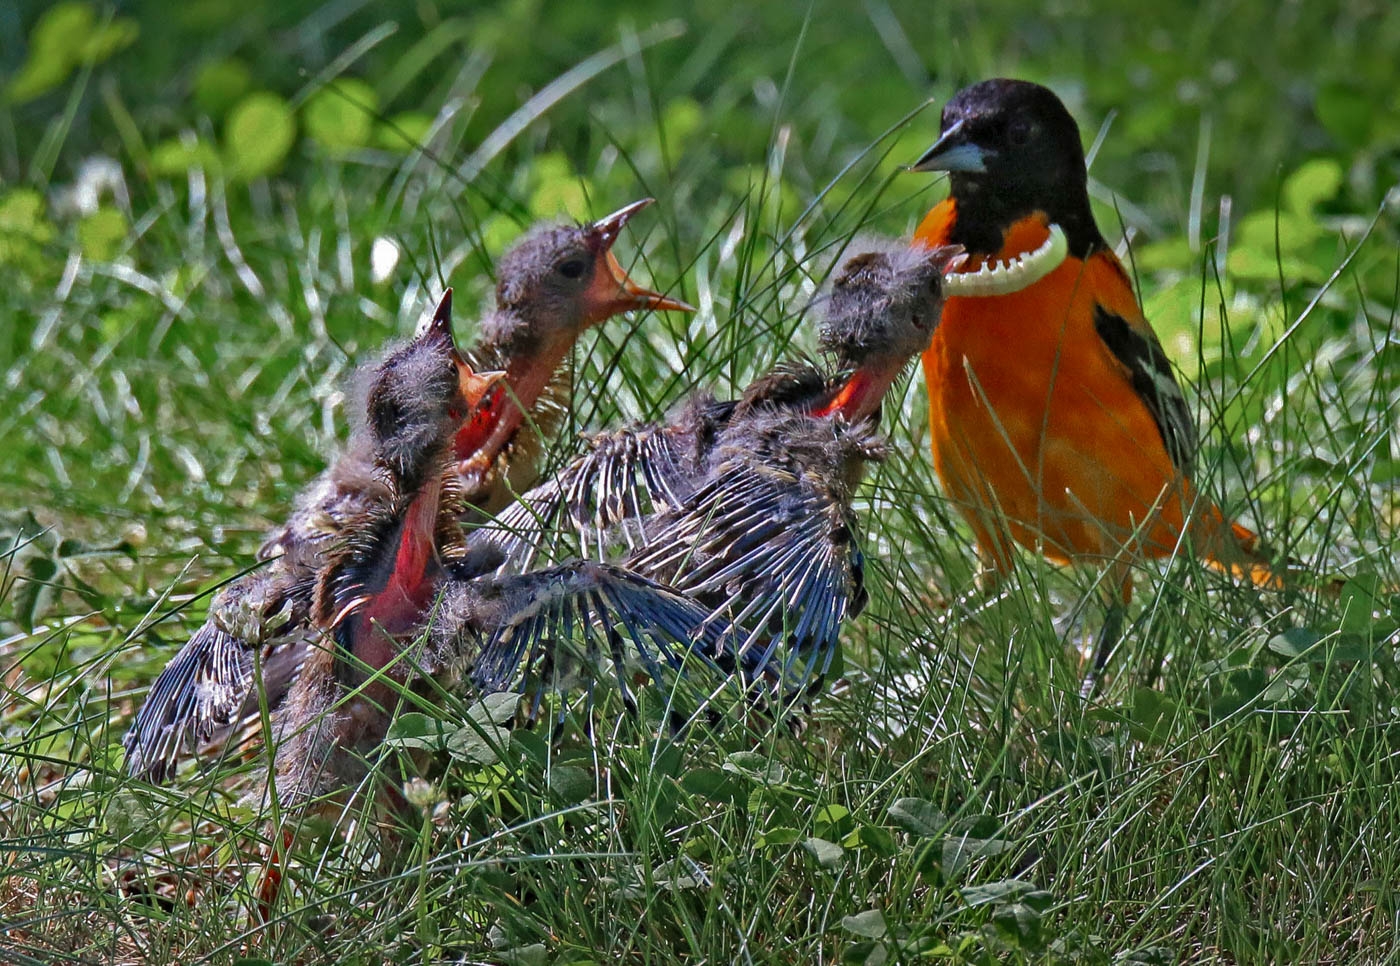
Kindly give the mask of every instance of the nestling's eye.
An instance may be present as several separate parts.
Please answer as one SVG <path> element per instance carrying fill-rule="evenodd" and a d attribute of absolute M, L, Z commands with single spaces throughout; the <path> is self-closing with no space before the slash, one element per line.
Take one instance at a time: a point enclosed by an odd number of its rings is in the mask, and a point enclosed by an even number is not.
<path fill-rule="evenodd" d="M 556 271 L 560 274 L 569 279 L 577 279 L 582 277 L 587 267 L 586 262 L 580 258 L 572 258 L 562 262 L 556 266 Z"/>
<path fill-rule="evenodd" d="M 1010 122 L 1007 129 L 1007 139 L 1009 144 L 1014 147 L 1023 147 L 1028 144 L 1034 132 L 1034 124 L 1027 118 L 1013 118 Z"/>

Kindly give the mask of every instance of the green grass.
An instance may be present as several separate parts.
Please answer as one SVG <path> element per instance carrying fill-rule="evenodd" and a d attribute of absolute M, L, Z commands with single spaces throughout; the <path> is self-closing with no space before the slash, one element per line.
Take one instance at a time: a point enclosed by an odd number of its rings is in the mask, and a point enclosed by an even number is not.
<path fill-rule="evenodd" d="M 506 3 L 458 19 L 431 6 L 202 4 L 179 16 L 136 15 L 132 46 L 73 64 L 48 94 L 0 106 L 0 440 L 0 960 L 23 962 L 592 962 L 1379 961 L 1393 958 L 1400 918 L 1397 772 L 1400 476 L 1397 216 L 1382 203 L 1400 171 L 1392 57 L 1400 16 L 1374 8 L 1244 2 L 1219 8 L 991 5 L 914 10 L 873 2 L 737 12 L 716 4 L 630 5 L 612 18 L 579 4 Z M 1192 380 L 1204 439 L 1198 483 L 1319 578 L 1285 594 L 1239 586 L 1187 559 L 1142 563 L 1129 632 L 1099 699 L 1080 700 L 1077 656 L 1100 619 L 1092 568 L 1067 573 L 1027 556 L 999 602 L 958 602 L 973 589 L 971 538 L 941 496 L 927 457 L 923 390 L 915 378 L 884 414 L 894 453 L 861 491 L 873 603 L 846 635 L 844 679 L 814 701 L 801 733 L 755 719 L 661 740 L 657 706 L 630 720 L 611 701 L 553 741 L 538 730 L 390 766 L 422 811 L 385 861 L 381 834 L 302 830 L 286 896 L 265 927 L 250 917 L 267 828 L 256 759 L 155 789 L 122 776 L 119 739 L 150 680 L 203 616 L 208 592 L 249 564 L 262 531 L 323 464 L 345 430 L 344 376 L 388 338 L 405 334 L 443 283 L 458 287 L 460 320 L 488 297 L 490 258 L 536 217 L 599 214 L 647 193 L 661 201 L 628 228 L 623 261 L 702 308 L 698 315 L 613 322 L 578 348 L 575 430 L 662 413 L 694 385 L 729 392 L 780 358 L 815 345 L 803 312 L 841 243 L 859 230 L 905 235 L 942 188 L 900 170 L 933 136 L 938 102 L 965 80 L 1005 71 L 1056 83 L 1094 141 L 1094 193 L 1107 234 L 1130 230 L 1142 296 L 1170 354 Z M 435 118 L 430 155 L 365 147 L 331 151 L 306 115 L 325 83 L 338 73 L 365 79 L 385 118 Z M 201 65 L 228 57 L 295 111 L 298 135 L 267 176 L 240 177 L 247 155 Z M 118 161 L 125 188 L 85 215 L 59 204 L 83 159 L 100 150 Z M 158 159 L 184 132 L 204 146 L 208 174 Z M 369 275 L 377 237 L 394 239 L 403 256 L 385 281 Z M 15 75 L 27 48 L 0 46 L 0 68 Z M 452 731 L 471 727 L 460 701 L 442 712 Z M 455 173 L 472 159 L 485 164 L 468 184 Z"/>

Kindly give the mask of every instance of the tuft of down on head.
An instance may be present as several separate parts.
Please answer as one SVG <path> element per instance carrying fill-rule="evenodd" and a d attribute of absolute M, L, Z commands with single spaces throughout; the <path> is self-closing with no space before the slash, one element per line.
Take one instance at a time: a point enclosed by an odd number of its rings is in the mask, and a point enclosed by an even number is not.
<path fill-rule="evenodd" d="M 583 330 L 587 323 L 584 297 L 600 266 L 586 226 L 555 223 L 534 227 L 506 252 L 498 261 L 496 297 L 498 312 L 489 314 L 482 324 L 484 340 L 527 352 L 533 342 L 542 341 L 554 332 Z"/>
<path fill-rule="evenodd" d="M 451 339 L 430 331 L 391 351 L 376 369 L 365 399 L 365 432 L 376 463 L 391 475 L 397 491 L 404 493 L 417 490 L 450 443 L 453 430 L 465 414 L 466 403 L 462 396 L 459 372 Z"/>
<path fill-rule="evenodd" d="M 943 300 L 942 276 L 961 250 L 951 245 L 934 251 L 881 238 L 861 237 L 851 244 L 846 258 L 834 273 L 820 302 L 824 317 L 819 340 L 823 349 L 833 354 L 843 368 L 860 368 L 874 359 L 909 359 L 926 349 L 940 318 Z"/>

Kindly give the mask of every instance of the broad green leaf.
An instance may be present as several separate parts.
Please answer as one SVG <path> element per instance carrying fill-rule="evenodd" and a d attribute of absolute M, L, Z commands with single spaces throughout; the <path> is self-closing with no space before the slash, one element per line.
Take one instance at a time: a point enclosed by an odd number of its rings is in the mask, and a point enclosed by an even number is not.
<path fill-rule="evenodd" d="M 375 146 L 392 151 L 407 152 L 425 145 L 434 120 L 431 115 L 420 112 L 404 112 L 390 117 L 386 122 L 378 124 L 374 130 L 373 142 Z"/>
<path fill-rule="evenodd" d="M 45 201 L 39 192 L 29 188 L 17 188 L 0 195 L 0 239 L 16 236 L 41 243 L 52 241 L 56 230 L 45 218 Z"/>
<path fill-rule="evenodd" d="M 120 250 L 128 232 L 128 226 L 124 214 L 115 208 L 103 207 L 80 221 L 77 230 L 79 244 L 85 256 L 95 261 L 110 261 Z"/>
<path fill-rule="evenodd" d="M 1309 217 L 1318 205 L 1335 197 L 1344 182 L 1344 172 L 1341 164 L 1332 158 L 1316 158 L 1305 163 L 1287 177 L 1282 187 L 1283 204 L 1288 211 L 1300 216 Z"/>
<path fill-rule="evenodd" d="M 514 718 L 522 697 L 519 692 L 496 692 L 486 695 L 470 708 L 468 714 L 476 720 L 502 725 L 510 722 Z"/>
<path fill-rule="evenodd" d="M 729 754 L 722 768 L 728 772 L 749 778 L 761 784 L 777 785 L 782 783 L 786 775 L 786 770 L 781 762 L 763 753 L 747 751 L 740 751 Z"/>
<path fill-rule="evenodd" d="M 502 963 L 508 966 L 543 966 L 549 961 L 547 948 L 542 942 L 500 951 L 496 954 Z"/>
<path fill-rule="evenodd" d="M 727 770 L 704 768 L 688 772 L 680 778 L 681 788 L 690 795 L 700 796 L 714 802 L 725 804 L 733 804 L 744 794 L 744 787 L 740 779 Z"/>
<path fill-rule="evenodd" d="M 554 765 L 549 769 L 548 782 L 549 791 L 556 801 L 565 805 L 574 805 L 585 801 L 593 795 L 595 788 L 595 782 L 591 773 L 583 768 L 571 765 Z"/>
<path fill-rule="evenodd" d="M 290 107 L 280 96 L 266 92 L 255 92 L 244 97 L 230 112 L 224 128 L 224 148 L 231 176 L 249 180 L 276 173 L 282 166 L 295 138 L 296 122 Z"/>
<path fill-rule="evenodd" d="M 194 99 L 201 111 L 215 119 L 221 118 L 251 89 L 253 81 L 250 69 L 243 61 L 233 58 L 210 61 L 201 68 L 194 81 Z"/>
<path fill-rule="evenodd" d="M 855 827 L 855 821 L 847 807 L 839 804 L 829 804 L 818 809 L 813 820 L 813 830 L 819 837 L 836 840 L 851 833 Z"/>
<path fill-rule="evenodd" d="M 133 789 L 123 788 L 115 793 L 102 813 L 107 830 L 127 847 L 141 848 L 153 839 L 160 827 L 156 821 L 158 813 L 147 796 L 137 794 Z"/>
<path fill-rule="evenodd" d="M 1265 706 L 1287 704 L 1305 693 L 1309 680 L 1307 667 L 1291 666 L 1281 670 L 1271 678 L 1260 696 L 1260 703 Z"/>
<path fill-rule="evenodd" d="M 1038 891 L 1038 887 L 1033 883 L 1017 879 L 996 881 L 962 888 L 959 891 L 965 903 L 970 907 L 974 907 L 992 902 L 1001 902 L 1017 899 L 1028 893 Z"/>
<path fill-rule="evenodd" d="M 114 54 L 132 45 L 139 38 L 140 29 L 136 22 L 129 18 L 115 18 L 108 22 L 99 24 L 96 28 L 76 50 L 76 63 L 100 63 L 108 59 Z"/>
<path fill-rule="evenodd" d="M 1036 946 L 1040 943 L 1041 918 L 1038 912 L 1026 903 L 1015 902 L 999 906 L 994 911 L 992 917 L 993 922 L 1004 939 L 1017 945 Z"/>
<path fill-rule="evenodd" d="M 947 817 L 930 802 L 916 798 L 899 798 L 889 808 L 890 820 L 905 831 L 920 837 L 931 837 L 941 833 L 947 828 Z"/>
<path fill-rule="evenodd" d="M 57 229 L 45 218 L 45 201 L 39 193 L 29 188 L 17 188 L 0 195 L 0 267 L 14 268 L 23 280 L 39 275 L 50 260 L 44 247 L 53 240 Z"/>
<path fill-rule="evenodd" d="M 871 939 L 880 939 L 886 934 L 887 928 L 882 910 L 878 909 L 870 909 L 850 916 L 843 917 L 841 925 L 843 929 L 856 935 Z"/>
<path fill-rule="evenodd" d="M 67 0 L 51 6 L 38 18 L 30 32 L 29 43 L 31 56 L 37 53 L 60 55 L 72 58 L 72 53 L 91 36 L 97 24 L 96 6 L 86 0 Z"/>
<path fill-rule="evenodd" d="M 1326 276 L 1321 269 L 1298 257 L 1286 254 L 1279 257 L 1269 251 L 1252 248 L 1233 248 L 1228 255 L 1227 269 L 1231 278 L 1242 283 L 1276 284 L 1281 276 L 1287 283 L 1304 282 L 1310 284 L 1320 284 Z"/>
<path fill-rule="evenodd" d="M 866 848 L 883 857 L 893 856 L 897 850 L 893 835 L 887 830 L 878 826 L 862 824 L 843 839 L 841 844 L 848 849 Z"/>
<path fill-rule="evenodd" d="M 1358 575 L 1346 582 L 1342 589 L 1340 600 L 1343 616 L 1340 629 L 1345 633 L 1365 635 L 1372 631 L 1376 620 L 1376 614 L 1385 610 L 1385 603 L 1380 599 L 1381 584 L 1379 575 L 1372 573 Z"/>
<path fill-rule="evenodd" d="M 1133 693 L 1132 703 L 1129 712 L 1129 731 L 1135 739 L 1150 744 L 1158 744 L 1165 740 L 1170 727 L 1170 721 L 1177 705 L 1158 690 L 1147 688 L 1136 688 Z"/>
<path fill-rule="evenodd" d="M 333 151 L 342 151 L 362 147 L 370 143 L 374 131 L 378 101 L 373 89 L 364 81 L 354 78 L 337 78 L 312 96 L 303 109 L 303 118 L 308 136 Z"/>
<path fill-rule="evenodd" d="M 541 772 L 551 756 L 551 747 L 547 737 L 536 730 L 522 728 L 510 731 L 510 748 Z"/>
<path fill-rule="evenodd" d="M 467 714 L 468 722 L 451 734 L 446 741 L 446 751 L 455 758 L 484 766 L 494 764 L 500 759 L 500 750 L 509 744 L 511 732 L 502 726 L 513 718 L 521 698 L 520 694 L 512 692 L 496 692 L 486 696 L 469 708 Z"/>
<path fill-rule="evenodd" d="M 1271 638 L 1267 644 L 1267 648 L 1272 652 L 1286 658 L 1296 658 L 1313 648 L 1321 638 L 1319 634 L 1309 629 L 1301 627 L 1293 627 L 1285 630 Z"/>
<path fill-rule="evenodd" d="M 803 848 L 809 852 L 823 868 L 831 869 L 840 864 L 844 856 L 844 850 L 839 844 L 817 837 L 810 837 L 803 842 Z"/>
<path fill-rule="evenodd" d="M 944 840 L 942 848 L 941 867 L 948 877 L 953 878 L 962 872 L 974 859 L 994 856 L 1006 850 L 1010 846 L 1006 841 L 999 839 L 984 839 L 968 837 L 950 837 Z"/>
<path fill-rule="evenodd" d="M 843 966 L 884 966 L 889 960 L 889 951 L 885 944 L 873 941 L 865 940 L 846 946 L 842 951 L 840 960 Z"/>
<path fill-rule="evenodd" d="M 755 843 L 758 847 L 788 846 L 802 839 L 802 834 L 798 829 L 788 826 L 775 826 L 764 831 L 756 838 Z"/>
<path fill-rule="evenodd" d="M 1287 210 L 1281 211 L 1266 210 L 1252 213 L 1240 221 L 1229 259 L 1231 272 L 1235 273 L 1234 263 L 1236 256 L 1247 250 L 1268 257 L 1276 278 L 1279 270 L 1274 260 L 1276 252 L 1295 253 L 1307 248 L 1321 236 L 1322 230 L 1311 216 Z"/>
<path fill-rule="evenodd" d="M 40 96 L 63 83 L 78 66 L 87 63 L 98 63 L 135 42 L 140 29 L 133 19 L 120 17 L 99 23 L 94 4 L 86 2 L 62 2 L 49 7 L 36 22 L 30 34 L 27 58 L 4 89 L 7 100 L 18 105 Z"/>
<path fill-rule="evenodd" d="M 446 746 L 448 733 L 443 722 L 438 718 L 419 712 L 406 712 L 398 715 L 391 723 L 384 739 L 385 744 L 406 748 L 418 748 L 430 750 L 440 750 Z"/>
<path fill-rule="evenodd" d="M 62 84 L 72 70 L 72 63 L 65 58 L 55 57 L 40 58 L 32 53 L 21 68 L 5 86 L 4 91 L 6 99 L 13 104 L 22 104 L 39 97 Z"/>
<path fill-rule="evenodd" d="M 1140 272 L 1154 272 L 1164 269 L 1189 270 L 1199 264 L 1200 255 L 1192 250 L 1186 237 L 1176 236 L 1164 239 L 1132 246 L 1132 263 Z M 1155 316 L 1148 316 L 1155 321 Z"/>
<path fill-rule="evenodd" d="M 206 142 L 180 138 L 165 140 L 155 145 L 150 152 L 150 164 L 152 173 L 158 176 L 169 177 L 184 176 L 191 168 L 199 168 L 209 172 L 218 172 L 222 167 L 222 162 L 216 147 Z"/>
<path fill-rule="evenodd" d="M 500 760 L 499 750 L 509 739 L 509 732 L 494 725 L 475 723 L 460 727 L 448 737 L 445 744 L 446 749 L 453 758 L 480 766 L 491 766 Z"/>

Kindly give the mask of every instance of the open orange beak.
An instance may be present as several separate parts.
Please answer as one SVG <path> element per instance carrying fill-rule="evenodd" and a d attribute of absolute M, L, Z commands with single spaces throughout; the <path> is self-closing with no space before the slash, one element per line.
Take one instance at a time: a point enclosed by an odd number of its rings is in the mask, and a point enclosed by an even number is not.
<path fill-rule="evenodd" d="M 459 356 L 455 356 L 454 361 L 458 367 L 459 384 L 462 395 L 468 406 L 468 411 L 473 411 L 481 407 L 495 385 L 506 376 L 505 370 L 495 370 L 476 372 Z"/>
<path fill-rule="evenodd" d="M 446 288 L 432 316 L 421 324 L 415 336 L 418 339 L 431 338 L 444 340 L 458 373 L 459 389 L 469 414 L 481 407 L 491 393 L 492 389 L 506 374 L 504 370 L 495 370 L 475 372 L 457 349 L 451 327 L 451 318 L 453 289 Z"/>
<path fill-rule="evenodd" d="M 632 281 L 613 254 L 612 249 L 623 227 L 639 211 L 653 203 L 654 199 L 644 197 L 593 223 L 588 229 L 589 243 L 595 253 L 594 279 L 584 294 L 587 320 L 591 323 L 598 323 L 620 313 L 642 309 L 669 311 L 694 312 L 695 308 L 682 301 L 645 288 Z"/>

